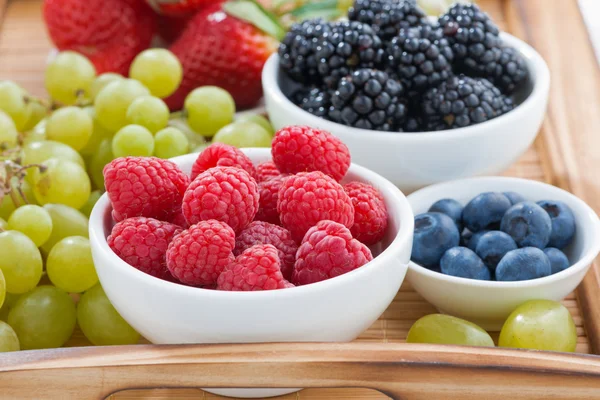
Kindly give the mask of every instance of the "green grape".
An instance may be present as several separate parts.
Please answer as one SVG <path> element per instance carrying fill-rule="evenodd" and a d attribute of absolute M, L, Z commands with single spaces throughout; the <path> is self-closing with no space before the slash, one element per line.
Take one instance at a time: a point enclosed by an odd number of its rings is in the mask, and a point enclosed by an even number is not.
<path fill-rule="evenodd" d="M 468 321 L 448 315 L 440 314 L 432 314 L 423 317 L 416 321 L 410 329 L 406 341 L 410 343 L 448 344 L 474 346 L 494 346 L 494 342 L 488 333 L 478 326 Z"/>
<path fill-rule="evenodd" d="M 56 158 L 73 162 L 83 167 L 85 166 L 84 160 L 79 153 L 69 146 L 59 142 L 48 140 L 44 140 L 40 141 L 32 142 L 24 146 L 23 151 L 23 164 L 40 164 L 52 158 Z M 29 172 L 33 170 L 32 168 Z"/>
<path fill-rule="evenodd" d="M 102 195 L 102 192 L 99 190 L 94 190 L 96 191 L 92 191 L 86 203 L 81 207 L 79 211 L 80 211 L 89 218 L 89 217 L 94 206 L 99 199 Z"/>
<path fill-rule="evenodd" d="M 261 126 L 252 122 L 235 122 L 220 129 L 213 138 L 213 142 L 223 143 L 242 148 L 243 147 L 271 147 L 271 143 L 273 139 L 270 133 Z"/>
<path fill-rule="evenodd" d="M 11 180 L 11 194 L 5 194 L 0 202 L 0 218 L 8 219 L 17 207 L 27 204 L 35 203 L 35 197 L 30 184 L 26 181 L 19 182 L 18 177 L 13 177 Z M 20 187 L 21 191 L 25 198 L 23 198 L 17 189 Z"/>
<path fill-rule="evenodd" d="M 0 147 L 3 146 L 10 148 L 16 145 L 18 140 L 18 132 L 14 123 L 12 119 L 9 115 L 4 112 L 0 110 Z"/>
<path fill-rule="evenodd" d="M 206 137 L 210 137 L 217 133 L 219 129 L 232 122 L 235 114 L 235 103 L 231 95 L 226 91 L 220 88 L 212 86 L 204 86 L 194 90 L 186 97 L 184 106 L 187 113 L 187 120 L 190 127 L 198 133 Z"/>
<path fill-rule="evenodd" d="M 45 85 L 47 91 L 53 99 L 65 105 L 71 105 L 76 103 L 78 99 L 85 98 L 89 98 L 91 86 L 96 75 L 95 67 L 87 58 L 75 52 L 69 51 L 65 51 L 58 54 L 55 59 L 51 61 L 46 69 L 45 78 Z"/>
<path fill-rule="evenodd" d="M 5 352 L 20 351 L 20 344 L 17 335 L 10 325 L 3 321 L 0 321 L 0 353 Z"/>
<path fill-rule="evenodd" d="M 84 109 L 72 106 L 62 108 L 55 111 L 49 118 L 46 125 L 46 134 L 48 139 L 66 144 L 78 151 L 86 145 L 92 134 L 93 128 L 93 122 L 88 113 Z"/>
<path fill-rule="evenodd" d="M 45 167 L 43 173 L 37 167 L 33 173 L 32 179 L 34 195 L 39 204 L 43 204 L 53 203 L 64 204 L 72 207 L 78 209 L 85 204 L 91 192 L 91 182 L 84 168 L 77 164 L 70 161 L 55 158 L 51 158 L 42 164 Z"/>
<path fill-rule="evenodd" d="M 26 102 L 26 93 L 22 88 L 12 81 L 0 81 L 0 109 L 10 116 L 19 132 L 26 124 L 28 117 L 28 112 Z"/>
<path fill-rule="evenodd" d="M 565 352 L 574 352 L 577 344 L 577 333 L 575 324 L 572 317 L 567 308 L 558 302 L 547 300 L 530 300 L 516 308 L 508 317 L 501 330 L 499 340 L 499 346 L 506 347 Z"/>
<path fill-rule="evenodd" d="M 94 107 L 85 107 L 84 109 L 89 115 L 93 122 L 93 127 L 92 134 L 86 145 L 80 150 L 80 154 L 87 156 L 93 156 L 97 151 L 99 147 L 103 140 L 112 138 L 113 133 L 105 128 L 97 121 Z"/>
<path fill-rule="evenodd" d="M 21 295 L 17 294 L 14 294 L 6 292 L 4 303 L 0 308 L 0 321 L 6 321 L 8 317 L 8 314 L 10 310 L 14 305 Z"/>
<path fill-rule="evenodd" d="M 0 309 L 1 309 L 4 303 L 6 295 L 6 282 L 1 269 L 0 272 Z"/>
<path fill-rule="evenodd" d="M 176 128 L 172 127 L 168 127 L 156 133 L 155 140 L 155 156 L 166 159 L 186 154 L 189 152 L 189 142 L 186 135 Z"/>
<path fill-rule="evenodd" d="M 48 212 L 42 207 L 35 205 L 25 205 L 15 210 L 11 215 L 8 221 L 8 225 L 9 229 L 19 231 L 23 233 L 33 241 L 38 248 L 47 241 L 50 236 L 52 229 L 52 220 Z"/>
<path fill-rule="evenodd" d="M 184 119 L 178 118 L 169 120 L 169 126 L 176 128 L 186 135 L 188 139 L 189 145 L 190 148 L 194 148 L 201 145 L 207 145 L 207 138 L 199 134 L 192 130 Z"/>
<path fill-rule="evenodd" d="M 106 164 L 110 163 L 115 158 L 112 151 L 112 140 L 107 139 L 102 141 L 94 155 L 88 159 L 88 171 L 96 189 L 104 190 L 104 181 L 103 170 Z"/>
<path fill-rule="evenodd" d="M 127 125 L 118 131 L 114 137 L 112 143 L 112 152 L 115 157 L 138 156 L 151 156 L 154 151 L 154 139 L 151 132 L 142 126 L 138 125 Z"/>
<path fill-rule="evenodd" d="M 46 127 L 47 119 L 45 118 L 38 122 L 31 130 L 24 133 L 22 137 L 23 141 L 22 142 L 24 146 L 29 145 L 30 143 L 43 141 L 46 140 Z"/>
<path fill-rule="evenodd" d="M 177 57 L 167 49 L 152 48 L 144 51 L 137 55 L 130 68 L 130 77 L 141 82 L 149 89 L 153 96 L 164 98 L 172 94 L 179 86 L 181 82 L 183 74 L 182 66 Z"/>
<path fill-rule="evenodd" d="M 0 248 L 2 252 L 0 259 L 0 268 L 4 274 L 6 282 L 6 291 L 11 293 L 18 294 L 27 292 L 35 287 L 41 278 L 42 274 L 42 260 L 41 255 L 36 245 L 27 236 L 20 232 L 16 231 L 5 231 L 0 234 Z"/>
<path fill-rule="evenodd" d="M 89 241 L 86 237 L 74 236 L 65 238 L 60 241 L 53 247 L 48 256 L 46 262 L 46 270 L 49 278 L 55 286 L 70 293 L 81 293 L 95 285 L 98 281 L 98 277 L 94 265 Z"/>
<path fill-rule="evenodd" d="M 166 127 L 170 117 L 169 109 L 163 100 L 156 97 L 148 96 L 144 96 L 136 99 L 129 107 L 127 113 L 127 119 L 130 124 L 140 125 L 148 129 L 150 132 L 155 133 Z"/>
<path fill-rule="evenodd" d="M 0 218 L 0 232 L 8 229 L 8 224 L 4 219 Z"/>
<path fill-rule="evenodd" d="M 71 236 L 81 236 L 88 237 L 88 219 L 79 211 L 71 207 L 60 204 L 45 204 L 44 208 L 51 215 L 53 228 L 50 237 L 41 248 L 47 255 L 56 243 L 65 238 Z"/>
<path fill-rule="evenodd" d="M 140 336 L 118 313 L 108 299 L 100 284 L 98 284 L 82 295 L 77 306 L 77 321 L 82 331 L 89 341 L 95 345 L 119 345 L 136 344 Z"/>
<path fill-rule="evenodd" d="M 124 77 L 116 73 L 112 73 L 104 73 L 96 77 L 92 83 L 90 89 L 90 97 L 93 102 L 100 91 L 110 83 L 114 81 L 124 79 Z"/>
<path fill-rule="evenodd" d="M 33 349 L 56 348 L 61 347 L 69 339 L 73 332 L 76 324 L 76 307 L 71 297 L 65 292 L 55 287 L 43 285 L 22 296 L 9 312 L 8 322 L 16 332 L 23 350 Z"/>
<path fill-rule="evenodd" d="M 35 126 L 47 116 L 48 110 L 46 106 L 39 101 L 32 99 L 26 104 L 27 110 L 28 118 L 21 131 L 28 131 L 32 130 Z"/>
<path fill-rule="evenodd" d="M 262 127 L 274 137 L 275 130 L 268 119 L 261 115 L 257 114 L 250 114 L 246 115 L 239 117 L 241 118 L 236 118 L 235 122 L 251 122 L 259 125 Z"/>
<path fill-rule="evenodd" d="M 98 122 L 110 131 L 115 132 L 127 124 L 127 111 L 132 102 L 139 97 L 149 95 L 149 90 L 139 82 L 132 79 L 123 79 L 111 82 L 99 92 L 95 100 L 94 105 Z"/>

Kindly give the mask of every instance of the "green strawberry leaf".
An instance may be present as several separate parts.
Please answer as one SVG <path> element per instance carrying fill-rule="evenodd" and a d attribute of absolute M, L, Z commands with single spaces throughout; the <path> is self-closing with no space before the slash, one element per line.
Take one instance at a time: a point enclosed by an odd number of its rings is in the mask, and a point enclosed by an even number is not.
<path fill-rule="evenodd" d="M 251 24 L 262 31 L 278 40 L 282 40 L 286 32 L 278 20 L 276 16 L 269 12 L 264 7 L 254 0 L 239 0 L 235 1 L 229 1 L 223 4 L 223 10 L 230 15 L 247 22 Z"/>

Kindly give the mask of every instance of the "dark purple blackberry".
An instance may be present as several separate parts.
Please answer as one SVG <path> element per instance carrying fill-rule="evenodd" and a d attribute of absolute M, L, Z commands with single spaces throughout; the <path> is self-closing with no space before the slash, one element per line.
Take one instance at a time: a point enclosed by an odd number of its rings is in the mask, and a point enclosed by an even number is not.
<path fill-rule="evenodd" d="M 490 80 L 506 94 L 511 94 L 519 84 L 525 82 L 528 76 L 528 69 L 524 58 L 518 51 L 512 48 L 502 48 L 499 59 L 495 62 L 491 62 L 485 66 L 485 70 L 484 77 Z"/>
<path fill-rule="evenodd" d="M 354 72 L 349 76 L 341 79 L 338 86 L 331 99 L 332 106 L 329 115 L 330 119 L 339 123 L 358 128 L 385 131 L 396 131 L 401 128 L 406 116 L 406 107 L 401 97 L 404 90 L 401 83 L 389 77 L 387 73 L 381 71 L 369 69 L 361 69 Z"/>
<path fill-rule="evenodd" d="M 417 116 L 409 115 L 406 119 L 402 127 L 402 131 L 411 133 L 424 131 L 423 130 L 421 118 Z"/>
<path fill-rule="evenodd" d="M 514 108 L 512 100 L 501 93 L 499 89 L 486 79 L 482 78 L 472 78 L 462 75 L 457 77 L 452 77 L 424 94 L 422 101 L 422 109 L 424 128 L 429 131 L 434 130 L 442 130 L 465 127 L 490 120 L 507 112 Z"/>
<path fill-rule="evenodd" d="M 417 6 L 415 1 L 409 0 L 355 0 L 353 5 L 348 12 L 348 18 L 352 21 L 357 21 L 368 24 L 375 30 L 384 41 L 392 38 L 397 35 L 400 29 L 414 27 L 420 25 L 425 17 L 425 13 Z"/>
<path fill-rule="evenodd" d="M 314 115 L 319 117 L 328 118 L 329 109 L 331 104 L 331 93 L 329 90 L 320 88 L 314 88 L 307 92 L 303 97 L 298 104 L 302 109 Z"/>

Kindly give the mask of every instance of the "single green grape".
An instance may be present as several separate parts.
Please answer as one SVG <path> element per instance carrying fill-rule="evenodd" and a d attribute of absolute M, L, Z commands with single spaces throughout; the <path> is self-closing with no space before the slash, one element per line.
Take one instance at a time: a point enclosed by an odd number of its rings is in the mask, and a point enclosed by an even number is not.
<path fill-rule="evenodd" d="M 42 140 L 29 143 L 23 147 L 23 164 L 40 164 L 52 158 L 56 158 L 73 162 L 83 167 L 85 166 L 84 160 L 79 153 L 69 146 L 63 143 L 49 140 Z M 27 172 L 33 172 L 32 168 Z"/>
<path fill-rule="evenodd" d="M 577 344 L 577 333 L 575 324 L 572 317 L 567 308 L 558 302 L 547 300 L 530 300 L 516 308 L 509 316 L 502 327 L 499 338 L 499 346 L 504 347 L 518 348 L 565 352 L 574 352 Z"/>
<path fill-rule="evenodd" d="M 20 344 L 17 335 L 10 325 L 3 321 L 0 321 L 0 353 L 5 352 L 20 351 Z"/>
<path fill-rule="evenodd" d="M 112 139 L 105 139 L 100 144 L 96 152 L 88 161 L 87 169 L 96 189 L 104 190 L 104 181 L 103 170 L 106 164 L 110 163 L 115 157 L 112 151 Z"/>
<path fill-rule="evenodd" d="M 26 104 L 28 117 L 25 124 L 21 130 L 26 132 L 31 130 L 41 121 L 47 116 L 48 112 L 48 108 L 43 104 L 39 101 L 32 99 Z"/>
<path fill-rule="evenodd" d="M 84 156 L 93 156 L 97 152 L 99 147 L 103 140 L 112 138 L 114 133 L 110 131 L 105 128 L 97 121 L 94 107 L 85 107 L 84 109 L 89 115 L 93 122 L 93 127 L 92 134 L 86 145 L 80 150 L 80 154 Z"/>
<path fill-rule="evenodd" d="M 22 296 L 9 312 L 8 322 L 16 332 L 23 350 L 33 349 L 56 348 L 61 347 L 71 336 L 76 324 L 76 307 L 71 297 L 65 292 L 53 286 L 43 285 Z"/>
<path fill-rule="evenodd" d="M 102 195 L 102 192 L 99 190 L 94 190 L 96 191 L 92 191 L 86 203 L 81 207 L 79 211 L 80 211 L 89 218 L 89 217 L 94 206 L 99 199 Z"/>
<path fill-rule="evenodd" d="M 25 205 L 15 210 L 11 215 L 8 221 L 8 225 L 9 229 L 19 231 L 23 233 L 33 241 L 38 248 L 45 243 L 50 237 L 52 230 L 52 220 L 48 212 L 42 207 L 35 205 Z"/>
<path fill-rule="evenodd" d="M 18 139 L 18 132 L 14 123 L 12 119 L 9 115 L 4 112 L 0 110 L 0 146 L 5 146 L 8 148 L 14 147 L 17 143 Z"/>
<path fill-rule="evenodd" d="M 0 308 L 0 321 L 6 321 L 8 318 L 8 314 L 10 310 L 14 305 L 21 295 L 17 294 L 14 294 L 6 292 L 4 303 Z"/>
<path fill-rule="evenodd" d="M 32 179 L 34 195 L 39 204 L 43 204 L 53 203 L 64 204 L 72 207 L 78 209 L 85 204 L 91 192 L 91 182 L 84 168 L 77 164 L 71 161 L 55 158 L 51 158 L 43 163 L 44 168 L 43 172 L 37 168 L 34 170 Z"/>
<path fill-rule="evenodd" d="M 232 122 L 235 114 L 235 102 L 231 95 L 226 91 L 218 87 L 210 86 L 204 86 L 194 90 L 186 97 L 184 106 L 187 113 L 187 120 L 190 127 L 198 133 L 206 137 L 210 137 L 216 134 L 218 130 Z"/>
<path fill-rule="evenodd" d="M 189 152 L 189 142 L 187 136 L 177 128 L 172 127 L 168 127 L 155 134 L 155 156 L 161 158 L 166 159 L 186 154 Z"/>
<path fill-rule="evenodd" d="M 181 82 L 183 74 L 182 65 L 176 56 L 167 49 L 153 48 L 144 51 L 137 55 L 130 68 L 129 74 L 132 79 L 136 79 L 142 83 L 149 89 L 153 96 L 164 98 L 172 94 L 179 86 Z"/>
<path fill-rule="evenodd" d="M 114 132 L 127 125 L 127 111 L 132 102 L 138 97 L 145 96 L 150 94 L 147 88 L 137 81 L 132 79 L 124 79 L 111 82 L 100 91 L 96 97 L 94 104 L 98 122 L 108 130 Z"/>
<path fill-rule="evenodd" d="M 62 108 L 55 111 L 49 118 L 46 125 L 46 135 L 48 139 L 63 143 L 78 151 L 86 145 L 92 134 L 93 128 L 93 122 L 89 115 L 85 110 L 78 107 L 71 106 Z"/>
<path fill-rule="evenodd" d="M 85 57 L 75 52 L 69 51 L 65 51 L 58 54 L 55 59 L 50 62 L 46 69 L 45 76 L 45 82 L 46 90 L 53 99 L 65 105 L 71 105 L 76 103 L 78 99 L 90 97 L 90 89 L 96 75 L 96 71 L 94 65 Z"/>
<path fill-rule="evenodd" d="M 23 134 L 23 145 L 25 146 L 30 144 L 30 143 L 43 141 L 46 140 L 46 125 L 48 119 L 44 118 L 37 123 L 32 129 L 28 131 Z"/>
<path fill-rule="evenodd" d="M 213 138 L 213 142 L 225 143 L 239 148 L 246 147 L 271 147 L 271 143 L 273 139 L 270 133 L 261 126 L 252 122 L 235 122 L 220 129 Z"/>
<path fill-rule="evenodd" d="M 3 231 L 8 229 L 8 223 L 4 219 L 0 218 L 0 231 Z"/>
<path fill-rule="evenodd" d="M 241 118 L 236 118 L 235 122 L 251 122 L 259 125 L 262 127 L 274 137 L 275 132 L 274 128 L 268 119 L 263 116 L 259 114 L 248 114 L 240 117 Z"/>
<path fill-rule="evenodd" d="M 133 124 L 140 125 L 148 129 L 150 132 L 155 133 L 166 127 L 169 120 L 170 113 L 168 108 L 164 101 L 159 98 L 150 96 L 143 96 L 134 100 L 127 110 L 127 117 L 128 123 Z"/>
<path fill-rule="evenodd" d="M 77 306 L 77 321 L 81 329 L 88 340 L 95 345 L 119 345 L 136 344 L 140 336 L 119 314 L 110 302 L 100 284 L 98 284 L 82 295 Z"/>
<path fill-rule="evenodd" d="M 486 346 L 493 347 L 494 343 L 489 334 L 484 330 L 478 326 L 468 321 L 452 316 L 441 314 L 432 314 L 423 317 L 416 321 L 409 330 L 407 338 L 408 343 L 450 344 L 456 345 L 479 346 Z"/>
<path fill-rule="evenodd" d="M 98 281 L 98 277 L 94 265 L 89 241 L 86 237 L 74 236 L 65 238 L 60 241 L 53 247 L 48 256 L 46 262 L 46 270 L 49 278 L 55 286 L 70 293 L 81 293 L 95 285 Z"/>
<path fill-rule="evenodd" d="M 194 148 L 201 145 L 207 145 L 207 138 L 199 134 L 192 130 L 185 119 L 179 118 L 174 118 L 169 121 L 169 126 L 176 128 L 186 135 L 188 139 L 189 144 L 190 148 Z"/>
<path fill-rule="evenodd" d="M 143 126 L 137 125 L 127 125 L 118 131 L 115 135 L 112 142 L 112 152 L 115 157 L 138 156 L 151 156 L 154 151 L 154 139 L 151 132 Z"/>
<path fill-rule="evenodd" d="M 0 309 L 1 309 L 4 303 L 6 295 L 6 282 L 4 276 L 1 269 L 0 270 Z"/>
<path fill-rule="evenodd" d="M 4 111 L 13 121 L 18 131 L 22 130 L 26 123 L 28 118 L 28 112 L 26 104 L 26 92 L 17 84 L 11 81 L 0 81 L 0 110 Z"/>
<path fill-rule="evenodd" d="M 122 75 L 115 73 L 108 72 L 110 73 L 105 73 L 101 74 L 95 78 L 91 85 L 90 90 L 90 100 L 94 101 L 99 92 L 110 83 L 114 81 L 125 79 Z"/>
<path fill-rule="evenodd" d="M 44 209 L 51 215 L 53 228 L 50 237 L 41 247 L 45 254 L 49 253 L 56 243 L 65 238 L 71 236 L 79 236 L 88 237 L 88 219 L 78 210 L 68 206 L 60 204 L 45 204 Z"/>
<path fill-rule="evenodd" d="M 0 217 L 7 220 L 10 216 L 17 208 L 26 204 L 35 204 L 35 197 L 31 185 L 26 181 L 19 182 L 18 177 L 13 177 L 11 180 L 11 193 L 4 195 L 0 203 Z M 20 192 L 16 189 L 20 188 Z M 22 197 L 23 194 L 25 198 Z"/>
<path fill-rule="evenodd" d="M 0 233 L 0 249 L 2 249 L 2 254 L 0 258 L 0 268 L 4 274 L 6 282 L 6 291 L 12 293 L 19 294 L 27 292 L 35 287 L 41 278 L 42 274 L 42 260 L 41 255 L 36 245 L 27 236 L 20 232 L 11 230 Z"/>

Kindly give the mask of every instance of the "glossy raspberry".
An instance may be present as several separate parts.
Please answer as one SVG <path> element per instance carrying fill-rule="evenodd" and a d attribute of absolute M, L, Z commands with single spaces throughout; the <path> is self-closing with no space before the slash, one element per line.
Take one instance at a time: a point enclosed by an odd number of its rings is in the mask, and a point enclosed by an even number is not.
<path fill-rule="evenodd" d="M 278 192 L 282 185 L 285 178 L 283 177 L 277 177 L 266 181 L 261 182 L 258 184 L 259 190 L 259 209 L 255 217 L 255 220 L 268 222 L 279 225 L 281 224 L 279 213 L 277 209 L 278 197 Z"/>
<path fill-rule="evenodd" d="M 273 160 L 280 172 L 293 174 L 300 172 L 320 171 L 339 181 L 344 177 L 350 165 L 350 153 L 346 145 L 338 138 L 326 131 L 303 126 L 288 126 L 277 131 L 272 143 L 272 150 Z"/>
<path fill-rule="evenodd" d="M 295 174 L 285 179 L 279 192 L 278 209 L 283 226 L 290 230 L 295 241 L 300 242 L 308 230 L 322 220 L 330 220 L 338 222 L 347 227 L 351 227 L 354 222 L 354 210 L 351 199 L 344 190 L 342 186 L 330 177 L 318 171 Z"/>
<path fill-rule="evenodd" d="M 281 172 L 280 172 L 272 161 L 268 161 L 260 164 L 256 166 L 256 178 L 259 183 L 266 180 L 276 177 L 282 176 Z"/>
<path fill-rule="evenodd" d="M 387 225 L 388 215 L 384 199 L 377 189 L 370 185 L 359 182 L 351 182 L 344 185 L 344 189 L 351 199 L 354 207 L 354 223 L 350 229 L 352 236 L 361 242 L 367 245 L 371 245 L 380 241 L 383 237 Z"/>
<path fill-rule="evenodd" d="M 254 218 L 258 209 L 259 199 L 258 186 L 253 178 L 244 170 L 233 167 L 216 167 L 200 173 L 189 186 L 184 196 L 182 204 L 183 215 L 189 224 L 195 224 L 203 220 L 215 219 L 227 223 L 235 232 L 239 232 L 247 226 Z"/>
<path fill-rule="evenodd" d="M 296 285 L 303 285 L 318 282 L 344 274 L 360 267 L 370 261 L 373 257 L 368 247 L 352 237 L 349 229 L 342 225 L 333 221 L 323 220 L 307 232 L 298 250 L 292 281 Z"/>
<path fill-rule="evenodd" d="M 219 166 L 224 167 L 235 167 L 240 168 L 248 172 L 251 176 L 255 176 L 256 172 L 252 162 L 242 151 L 235 147 L 226 144 L 218 143 L 214 143 L 203 150 L 199 155 L 192 167 L 191 176 L 191 180 L 195 179 L 197 175 L 211 168 Z"/>
<path fill-rule="evenodd" d="M 175 280 L 167 268 L 165 256 L 167 251 L 167 247 L 175 235 L 179 234 L 182 230 L 179 226 L 151 218 L 139 217 L 136 217 L 127 219 L 116 224 L 107 239 L 108 245 L 119 257 L 132 266 L 148 274 L 161 279 L 172 281 Z"/>
<path fill-rule="evenodd" d="M 234 291 L 248 291 L 271 290 L 288 288 L 293 286 L 284 278 L 280 269 L 280 260 L 278 256 L 278 250 L 272 245 L 266 244 L 264 245 L 256 245 L 247 249 L 230 264 L 221 274 L 218 279 L 217 286 L 217 290 Z"/>
<path fill-rule="evenodd" d="M 265 222 L 259 221 L 254 221 L 236 237 L 236 246 L 233 254 L 237 256 L 247 249 L 255 245 L 262 244 L 271 244 L 278 250 L 278 254 L 281 264 L 281 270 L 284 277 L 289 280 L 291 277 L 295 261 L 296 253 L 298 246 L 292 238 L 291 233 L 285 228 Z"/>
<path fill-rule="evenodd" d="M 214 220 L 206 220 L 192 226 L 175 237 L 169 246 L 166 254 L 167 266 L 170 272 L 183 283 L 194 286 L 215 284 L 219 275 L 228 264 L 234 260 L 233 251 L 235 244 L 235 232 L 225 223 Z"/>
<path fill-rule="evenodd" d="M 113 218 L 118 222 L 128 218 L 140 216 L 159 219 L 168 222 L 181 208 L 182 199 L 190 179 L 172 162 L 153 157 L 126 157 L 115 159 L 105 166 L 104 171 L 105 187 L 113 208 Z"/>

